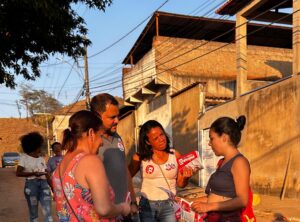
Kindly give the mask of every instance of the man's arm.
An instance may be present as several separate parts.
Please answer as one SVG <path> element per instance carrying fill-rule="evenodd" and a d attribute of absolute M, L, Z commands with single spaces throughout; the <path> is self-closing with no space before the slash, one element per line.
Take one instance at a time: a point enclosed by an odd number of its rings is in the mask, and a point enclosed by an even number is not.
<path fill-rule="evenodd" d="M 136 195 L 135 193 L 133 184 L 131 175 L 128 168 L 127 169 L 128 185 L 128 191 L 130 192 L 131 202 L 131 214 L 134 214 L 138 212 L 138 208 L 136 199 Z"/>

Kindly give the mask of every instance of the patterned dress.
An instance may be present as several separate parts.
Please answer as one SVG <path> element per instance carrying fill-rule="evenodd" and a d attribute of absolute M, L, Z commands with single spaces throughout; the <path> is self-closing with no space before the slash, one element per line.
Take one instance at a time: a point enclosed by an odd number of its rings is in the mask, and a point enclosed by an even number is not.
<path fill-rule="evenodd" d="M 52 181 L 54 189 L 54 196 L 56 203 L 56 208 L 58 217 L 61 222 L 78 221 L 99 222 L 115 222 L 115 219 L 110 219 L 100 218 L 96 211 L 94 207 L 92 198 L 90 190 L 85 188 L 78 184 L 74 176 L 75 170 L 81 158 L 88 154 L 85 153 L 78 153 L 70 163 L 65 172 L 62 176 L 63 180 L 61 184 L 59 173 L 59 168 L 56 169 L 53 174 Z M 113 203 L 114 200 L 114 193 L 111 187 L 109 187 L 110 193 L 110 198 Z M 65 195 L 73 209 L 72 211 L 65 197 Z M 65 194 L 64 196 L 62 189 L 62 183 Z M 74 210 L 76 217 L 73 212 L 73 211 Z M 101 187 L 98 188 L 101 189 Z"/>

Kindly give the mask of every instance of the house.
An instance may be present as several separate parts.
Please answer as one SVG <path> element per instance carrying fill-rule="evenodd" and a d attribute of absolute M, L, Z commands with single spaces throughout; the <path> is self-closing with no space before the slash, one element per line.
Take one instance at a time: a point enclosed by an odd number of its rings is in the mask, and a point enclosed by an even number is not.
<path fill-rule="evenodd" d="M 239 73 L 243 71 L 244 66 L 241 62 L 243 58 L 239 58 L 237 67 L 237 50 L 240 46 L 241 35 L 236 39 L 236 21 L 223 20 L 174 14 L 156 11 L 123 61 L 123 92 L 124 100 L 135 105 L 134 119 L 135 125 L 135 132 L 138 132 L 140 126 L 149 119 L 156 119 L 163 125 L 171 138 L 174 145 L 182 154 L 197 148 L 200 152 L 203 145 L 198 142 L 206 140 L 200 132 L 199 113 L 203 113 L 208 109 L 232 100 L 242 94 L 287 77 L 291 76 L 293 56 L 292 47 L 292 28 L 284 26 L 266 26 L 262 24 L 249 23 L 245 25 L 251 33 L 247 38 L 247 48 L 248 68 L 247 81 L 241 81 Z M 246 52 L 240 51 L 239 56 Z M 199 183 L 204 184 L 198 177 Z"/>
<path fill-rule="evenodd" d="M 86 100 L 81 100 L 79 101 L 74 103 L 63 107 L 63 108 L 59 110 L 54 113 L 54 118 L 52 122 L 52 127 L 54 139 L 54 141 L 58 141 L 62 142 L 63 135 L 62 134 L 63 132 L 68 126 L 69 119 L 73 113 L 74 113 L 81 110 L 85 110 L 86 108 Z"/>
<path fill-rule="evenodd" d="M 298 175 L 300 174 L 300 164 L 297 157 L 300 155 L 300 119 L 299 115 L 300 107 L 300 16 L 300 1 L 260 0 L 245 1 L 229 0 L 216 13 L 223 14 L 236 15 L 236 39 L 240 39 L 237 45 L 236 55 L 237 81 L 237 98 L 207 110 L 199 116 L 199 134 L 204 138 L 212 121 L 221 116 L 227 116 L 236 117 L 240 115 L 245 115 L 247 119 L 246 126 L 243 133 L 240 149 L 243 154 L 247 156 L 250 161 L 251 169 L 251 183 L 253 188 L 256 192 L 284 197 L 284 196 L 298 198 L 300 197 L 300 180 Z M 291 73 L 282 69 L 282 74 L 283 78 L 274 82 L 253 90 L 246 90 L 245 86 L 249 81 L 250 60 L 249 56 L 248 35 L 249 30 L 245 25 L 250 20 L 262 21 L 269 23 L 282 23 L 283 27 L 292 26 L 292 36 L 288 37 L 284 37 L 287 44 L 291 46 Z M 275 43 L 277 40 L 277 34 L 274 38 Z M 240 38 L 240 36 L 245 36 L 245 38 Z M 261 73 L 258 69 L 256 73 Z"/>
<path fill-rule="evenodd" d="M 235 22 L 231 21 L 181 15 L 162 12 L 156 12 L 150 20 L 134 45 L 124 60 L 123 79 L 123 94 L 125 101 L 135 104 L 138 119 L 137 124 L 141 124 L 147 120 L 154 118 L 160 120 L 172 137 L 171 116 L 171 104 L 170 95 L 196 82 L 205 82 L 206 97 L 209 105 L 215 105 L 236 97 L 235 85 L 237 73 L 236 64 Z M 261 30 L 250 36 L 248 42 L 249 72 L 249 80 L 245 89 L 249 90 L 279 79 L 292 74 L 292 60 L 291 41 L 285 41 L 286 38 L 291 38 L 292 32 L 290 28 L 273 26 Z M 261 28 L 262 24 L 248 24 L 248 28 L 253 31 Z M 272 40 L 274 35 L 278 36 L 276 40 Z"/>
<path fill-rule="evenodd" d="M 120 113 L 120 120 L 119 118 L 120 123 L 118 128 L 118 132 L 122 137 L 124 144 L 126 148 L 126 154 L 130 153 L 132 154 L 135 150 L 135 146 L 134 127 L 131 127 L 133 120 L 130 118 L 133 117 L 129 115 L 132 111 L 132 105 L 127 105 L 121 98 L 117 97 L 116 98 L 119 103 Z M 62 142 L 63 136 L 63 132 L 68 126 L 69 120 L 72 115 L 76 112 L 82 110 L 86 110 L 86 100 L 82 100 L 66 106 L 59 110 L 54 114 L 54 118 L 52 122 L 52 126 L 54 141 L 58 141 Z"/>

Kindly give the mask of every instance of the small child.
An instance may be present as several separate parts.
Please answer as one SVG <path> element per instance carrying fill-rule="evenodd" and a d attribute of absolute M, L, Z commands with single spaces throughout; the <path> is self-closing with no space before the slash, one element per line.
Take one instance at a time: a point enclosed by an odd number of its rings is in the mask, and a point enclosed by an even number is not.
<path fill-rule="evenodd" d="M 48 222 L 53 221 L 51 211 L 51 194 L 50 189 L 48 183 L 49 179 L 49 175 L 46 171 L 46 164 L 44 159 L 41 155 L 41 148 L 43 144 L 44 140 L 42 136 L 37 132 L 32 132 L 25 135 L 20 138 L 22 148 L 24 153 L 21 155 L 19 163 L 17 167 L 16 176 L 26 178 L 25 183 L 24 193 L 26 198 L 29 209 L 30 221 L 38 221 L 38 202 L 40 202 L 43 208 L 43 212 L 45 219 L 44 221 Z"/>
<path fill-rule="evenodd" d="M 53 173 L 56 168 L 63 158 L 62 152 L 62 148 L 61 143 L 57 142 L 54 142 L 51 146 L 52 149 L 55 155 L 52 157 L 50 157 L 47 163 L 47 171 L 51 174 Z"/>

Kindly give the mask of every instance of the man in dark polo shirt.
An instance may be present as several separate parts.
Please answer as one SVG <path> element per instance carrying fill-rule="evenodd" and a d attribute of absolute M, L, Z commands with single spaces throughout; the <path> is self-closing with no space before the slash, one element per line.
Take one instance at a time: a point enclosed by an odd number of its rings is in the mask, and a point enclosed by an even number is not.
<path fill-rule="evenodd" d="M 99 94 L 93 97 L 91 101 L 91 111 L 96 113 L 102 120 L 105 131 L 104 135 L 102 137 L 103 144 L 99 150 L 99 155 L 103 161 L 107 176 L 112 187 L 115 193 L 115 203 L 117 204 L 125 201 L 127 193 L 130 192 L 131 196 L 132 203 L 131 207 L 132 213 L 137 213 L 138 209 L 136 203 L 136 199 L 132 183 L 132 179 L 128 170 L 125 157 L 125 148 L 122 141 L 121 137 L 117 134 L 117 125 L 119 121 L 119 106 L 118 102 L 112 95 L 105 93 Z M 131 221 L 128 218 L 124 221 Z"/>

